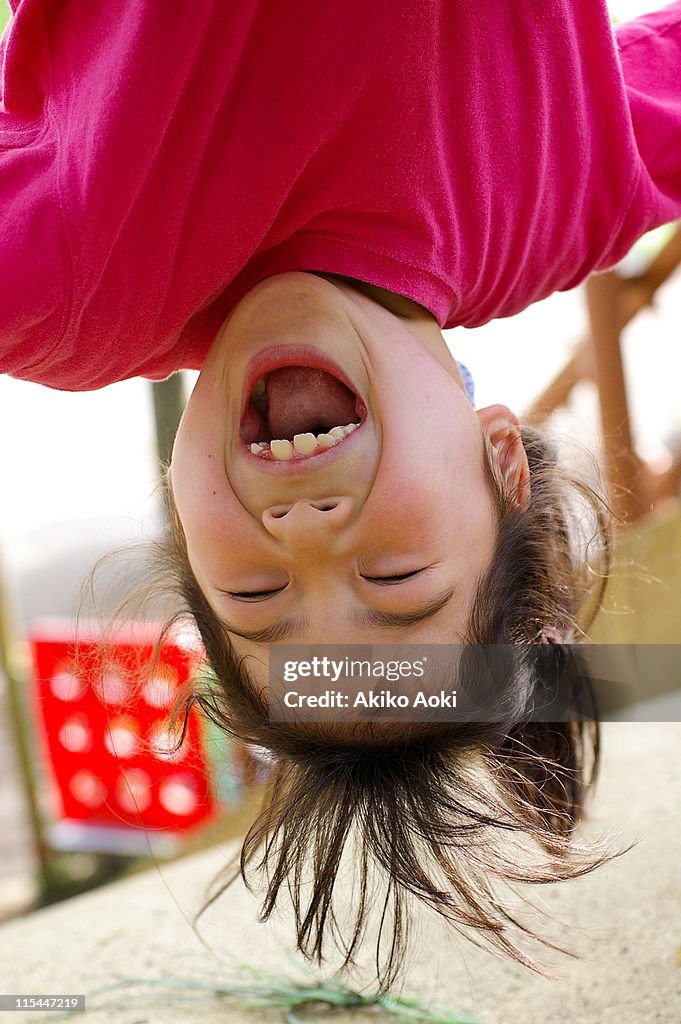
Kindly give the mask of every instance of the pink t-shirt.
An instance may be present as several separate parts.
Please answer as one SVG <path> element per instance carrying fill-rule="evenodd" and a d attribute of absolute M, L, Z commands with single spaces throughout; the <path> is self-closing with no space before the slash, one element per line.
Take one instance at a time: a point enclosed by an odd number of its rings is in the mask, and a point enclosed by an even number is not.
<path fill-rule="evenodd" d="M 3 73 L 0 118 L 0 371 L 64 390 L 93 389 L 137 374 L 158 379 L 182 367 L 199 368 L 217 329 L 234 303 L 262 278 L 286 270 L 318 270 L 349 275 L 408 296 L 430 309 L 442 327 L 475 326 L 512 314 L 556 290 L 572 288 L 591 272 L 615 264 L 645 230 L 681 216 L 681 1 L 612 31 L 605 0 L 427 0 L 374 0 L 370 3 L 137 0 L 12 0 L 15 15 L 1 42 Z"/>

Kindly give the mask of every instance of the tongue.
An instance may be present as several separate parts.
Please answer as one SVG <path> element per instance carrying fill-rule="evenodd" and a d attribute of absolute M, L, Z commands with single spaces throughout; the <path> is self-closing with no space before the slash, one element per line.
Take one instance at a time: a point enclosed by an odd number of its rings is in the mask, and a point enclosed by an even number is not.
<path fill-rule="evenodd" d="M 269 427 L 272 438 L 292 439 L 295 434 L 310 431 L 314 433 L 325 431 L 336 425 L 344 425 L 356 420 L 354 395 L 346 386 L 326 372 L 308 367 L 292 366 L 278 369 L 267 375 L 266 382 Z"/>

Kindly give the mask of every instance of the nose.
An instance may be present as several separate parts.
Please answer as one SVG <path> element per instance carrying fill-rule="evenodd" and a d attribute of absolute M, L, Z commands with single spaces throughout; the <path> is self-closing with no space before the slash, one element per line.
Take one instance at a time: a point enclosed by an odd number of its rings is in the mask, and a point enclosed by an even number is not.
<path fill-rule="evenodd" d="M 339 497 L 335 496 L 317 500 L 300 499 L 290 504 L 273 505 L 265 510 L 262 517 L 264 527 L 271 535 L 285 543 L 293 552 L 302 551 L 306 548 L 319 549 L 321 545 L 327 546 L 342 530 L 350 520 L 353 510 L 353 500 L 346 496 Z"/>

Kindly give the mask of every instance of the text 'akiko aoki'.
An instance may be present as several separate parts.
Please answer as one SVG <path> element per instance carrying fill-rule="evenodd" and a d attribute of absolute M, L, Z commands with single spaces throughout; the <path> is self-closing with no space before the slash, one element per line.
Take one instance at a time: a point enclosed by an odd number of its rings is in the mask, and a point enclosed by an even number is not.
<path fill-rule="evenodd" d="M 396 694 L 389 690 L 382 690 L 377 692 L 371 691 L 367 693 L 361 691 L 355 695 L 353 707 L 379 708 L 390 707 L 420 707 L 427 708 L 445 707 L 456 708 L 456 689 L 448 693 L 442 689 L 439 694 L 428 694 L 421 690 L 416 693 L 412 698 L 405 694 Z"/>

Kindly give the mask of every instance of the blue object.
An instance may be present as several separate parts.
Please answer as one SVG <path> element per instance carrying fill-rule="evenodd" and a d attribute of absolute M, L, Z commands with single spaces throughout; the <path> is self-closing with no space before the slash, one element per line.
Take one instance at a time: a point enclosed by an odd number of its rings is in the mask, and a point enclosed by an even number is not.
<path fill-rule="evenodd" d="M 475 406 L 475 387 L 472 375 L 469 369 L 463 364 L 457 360 L 457 364 L 460 370 L 465 386 L 466 394 L 472 406 Z"/>

